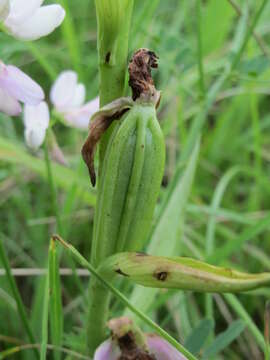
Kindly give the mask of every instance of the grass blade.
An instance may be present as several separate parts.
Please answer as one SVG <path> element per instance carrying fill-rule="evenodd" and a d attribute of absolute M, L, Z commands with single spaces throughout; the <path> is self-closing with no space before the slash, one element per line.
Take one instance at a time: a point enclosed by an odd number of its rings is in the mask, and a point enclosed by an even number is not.
<path fill-rule="evenodd" d="M 49 273 L 47 273 L 46 278 L 44 290 L 43 312 L 42 317 L 42 335 L 40 353 L 40 360 L 46 360 L 47 355 L 48 335 L 48 323 L 49 303 L 49 294 L 50 288 Z"/>
<path fill-rule="evenodd" d="M 208 337 L 213 330 L 214 326 L 214 324 L 213 320 L 209 319 L 203 319 L 187 338 L 185 343 L 185 347 L 194 354 L 195 354 L 199 353 L 206 341 L 207 341 Z"/>
<path fill-rule="evenodd" d="M 11 290 L 17 305 L 18 313 L 20 317 L 25 330 L 31 343 L 35 343 L 35 339 L 30 325 L 29 323 L 27 314 L 23 303 L 19 292 L 15 281 L 13 275 L 12 275 L 10 266 L 4 247 L 1 235 L 0 236 L 0 259 L 4 267 L 9 284 Z M 39 353 L 37 349 L 34 349 L 35 355 L 38 360 L 39 357 Z"/>
<path fill-rule="evenodd" d="M 226 300 L 233 309 L 238 316 L 246 323 L 247 327 L 250 331 L 260 348 L 261 348 L 263 352 L 265 348 L 265 344 L 264 337 L 248 313 L 240 302 L 235 295 L 231 294 L 225 294 L 224 296 Z"/>
<path fill-rule="evenodd" d="M 122 302 L 124 306 L 128 307 L 135 315 L 148 325 L 162 337 L 166 340 L 173 346 L 189 360 L 196 360 L 196 357 L 194 356 L 170 335 L 153 321 L 146 315 L 135 306 L 119 291 L 102 277 L 88 261 L 70 244 L 66 243 L 63 239 L 56 235 L 52 238 L 56 241 L 59 241 L 65 248 L 69 250 L 69 251 L 77 262 L 82 266 L 88 269 L 90 273 L 98 279 L 102 285 L 115 295 L 118 299 L 118 300 Z"/>
<path fill-rule="evenodd" d="M 50 243 L 49 256 L 49 272 L 50 294 L 50 318 L 51 340 L 52 344 L 57 347 L 61 346 L 63 326 L 63 313 L 61 299 L 61 291 L 59 271 L 59 264 L 57 252 L 57 248 L 56 247 L 57 245 L 52 239 Z M 55 352 L 54 357 L 56 360 L 61 358 L 59 352 Z"/>
<path fill-rule="evenodd" d="M 245 324 L 246 323 L 241 320 L 236 320 L 229 326 L 227 330 L 218 335 L 209 347 L 205 350 L 203 355 L 203 359 L 207 359 L 214 358 L 223 350 L 227 347 L 242 333 L 245 328 Z"/>
<path fill-rule="evenodd" d="M 25 148 L 15 143 L 0 136 L 0 160 L 13 164 L 17 164 L 21 166 L 25 166 L 32 171 L 38 174 L 47 180 L 48 176 L 46 166 L 43 159 L 38 158 L 31 155 L 25 150 Z M 70 183 L 77 184 L 79 191 L 80 195 L 88 204 L 93 206 L 95 203 L 95 193 L 91 189 L 88 176 L 78 176 L 76 172 L 69 168 L 60 165 L 53 162 L 51 165 L 55 183 L 59 186 L 64 189 L 70 189 Z"/>

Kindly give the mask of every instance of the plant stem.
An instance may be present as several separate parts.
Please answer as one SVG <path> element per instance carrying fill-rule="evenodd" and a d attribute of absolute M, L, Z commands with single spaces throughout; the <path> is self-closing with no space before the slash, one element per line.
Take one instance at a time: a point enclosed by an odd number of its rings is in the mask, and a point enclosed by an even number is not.
<path fill-rule="evenodd" d="M 72 255 L 79 264 L 84 267 L 88 269 L 90 272 L 100 284 L 101 287 L 103 287 L 112 293 L 122 302 L 124 306 L 130 309 L 135 315 L 141 319 L 162 337 L 166 340 L 173 346 L 189 360 L 194 360 L 198 359 L 194 356 L 183 346 L 170 335 L 146 315 L 135 306 L 129 302 L 129 300 L 108 281 L 103 278 L 100 274 L 80 253 L 70 244 L 66 242 L 61 238 L 57 235 L 53 236 L 53 238 L 56 241 L 60 242 Z M 95 334 L 94 332 L 92 336 Z"/>
<path fill-rule="evenodd" d="M 45 142 L 44 147 L 45 160 L 48 178 L 49 185 L 51 193 L 51 198 L 53 213 L 55 214 L 58 232 L 59 231 L 62 235 L 63 231 L 60 215 L 58 206 L 57 201 L 57 193 L 53 178 L 51 162 L 49 155 L 48 144 L 48 136 L 47 134 Z"/>
<path fill-rule="evenodd" d="M 128 41 L 130 24 L 133 7 L 133 0 L 121 0 L 107 1 L 103 8 L 104 1 L 96 0 L 96 5 L 98 28 L 99 69 L 100 83 L 100 105 L 102 106 L 124 95 L 127 65 L 128 45 Z M 90 287 L 89 291 L 90 303 L 87 325 L 87 343 L 91 356 L 97 347 L 106 337 L 106 326 L 109 302 L 110 300 L 110 292 L 95 281 L 90 281 Z M 107 143 L 115 125 L 114 123 L 102 137 L 100 145 L 99 172 L 100 175 Z M 116 24 L 117 31 L 113 43 L 111 40 L 111 33 L 107 28 Z M 111 22 L 110 24 L 103 11 L 111 11 Z M 96 248 L 96 244 L 99 240 L 94 236 L 92 246 L 92 250 Z M 94 219 L 94 229 L 96 222 L 96 216 Z M 112 19 L 114 14 L 117 19 Z M 100 195 L 98 190 L 98 200 Z"/>
<path fill-rule="evenodd" d="M 52 286 L 51 291 L 51 301 L 50 318 L 52 334 L 52 339 L 53 345 L 57 346 L 61 346 L 61 342 L 63 329 L 63 318 L 61 296 L 60 282 L 59 265 L 58 250 L 57 246 L 55 247 L 51 244 L 50 248 L 49 265 L 50 272 L 47 276 L 51 282 L 50 286 Z M 59 209 L 57 201 L 57 193 L 53 177 L 51 162 L 49 155 L 48 144 L 49 140 L 47 135 L 45 141 L 44 149 L 45 153 L 45 161 L 47 170 L 48 178 L 51 194 L 51 199 L 53 211 L 56 217 L 57 228 L 60 233 L 63 234 L 63 229 L 61 221 Z M 55 359 L 59 359 L 59 355 L 57 352 L 54 356 Z"/>
<path fill-rule="evenodd" d="M 105 54 L 105 59 L 101 58 L 101 54 L 99 51 L 99 65 L 100 87 L 100 105 L 101 107 L 110 102 L 124 95 L 127 65 L 129 31 L 133 6 L 133 0 L 129 0 L 125 15 L 122 20 L 122 22 L 119 26 L 119 31 L 115 43 L 115 53 L 112 65 L 108 60 L 112 55 L 111 45 L 106 38 L 106 33 L 101 33 L 100 30 L 102 19 L 99 18 L 103 15 L 97 11 L 97 17 L 99 29 L 98 44 L 98 48 L 102 50 L 102 54 Z M 108 140 L 111 134 L 113 126 L 111 126 L 104 135 L 101 141 L 100 164 L 102 164 L 102 161 Z M 96 5 L 97 9 L 97 3 L 100 0 L 96 0 Z M 112 6 L 118 6 L 120 5 L 114 4 Z"/>

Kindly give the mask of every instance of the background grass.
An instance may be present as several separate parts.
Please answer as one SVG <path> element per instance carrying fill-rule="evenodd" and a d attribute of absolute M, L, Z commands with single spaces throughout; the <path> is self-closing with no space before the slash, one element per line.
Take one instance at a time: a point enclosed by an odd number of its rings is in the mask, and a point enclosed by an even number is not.
<path fill-rule="evenodd" d="M 195 178 L 191 186 L 191 179 L 187 176 L 182 196 L 191 195 L 181 203 L 181 192 L 179 203 L 183 208 L 174 222 L 174 227 L 163 230 L 163 241 L 168 241 L 172 230 L 179 255 L 188 256 L 251 272 L 270 271 L 269 213 L 270 199 L 269 173 L 270 147 L 270 114 L 269 109 L 270 77 L 269 23 L 270 7 L 268 2 L 256 26 L 256 37 L 251 37 L 240 61 L 219 92 L 203 126 Z M 191 126 L 202 111 L 210 87 L 224 72 L 224 68 L 233 58 L 262 2 L 253 0 L 224 0 L 192 1 L 188 0 L 148 1 L 136 0 L 130 38 L 130 54 L 139 47 L 147 47 L 157 52 L 160 58 L 159 70 L 155 74 L 157 87 L 162 90 L 162 101 L 159 111 L 159 118 L 167 142 L 167 159 L 160 204 L 164 203 L 174 175 L 187 169 L 187 160 L 179 162 L 186 148 Z M 0 113 L 0 235 L 12 268 L 47 269 L 50 235 L 58 228 L 54 204 L 51 199 L 51 186 L 47 174 L 42 149 L 34 155 L 24 146 L 22 122 L 20 118 L 9 118 Z M 265 301 L 270 297 L 269 288 L 237 296 L 203 295 L 191 292 L 169 291 L 158 291 L 147 313 L 166 330 L 201 358 L 228 359 L 264 359 L 264 341 L 263 337 Z M 48 37 L 30 44 L 20 42 L 0 33 L 0 53 L 2 61 L 17 65 L 42 85 L 47 96 L 54 79 L 61 70 L 74 69 L 79 73 L 80 81 L 86 85 L 89 100 L 98 94 L 95 8 L 93 0 L 57 1 L 67 8 L 67 17 L 63 26 Z M 61 235 L 76 247 L 85 257 L 89 259 L 95 194 L 90 187 L 87 171 L 81 160 L 80 151 L 86 133 L 56 123 L 54 130 L 58 141 L 69 163 L 69 168 L 65 169 L 56 164 L 51 165 L 62 230 Z M 74 359 L 85 354 L 85 314 L 87 306 L 87 292 L 88 277 L 61 276 L 64 327 L 60 349 L 48 352 L 47 357 Z M 35 359 L 35 352 L 26 348 L 30 342 L 16 307 L 16 297 L 9 285 L 8 277 L 0 276 L 0 359 L 12 351 L 11 359 Z M 43 276 L 29 276 L 27 270 L 16 280 L 36 342 L 45 346 L 47 311 L 44 299 L 48 298 L 48 280 Z M 113 300 L 110 317 L 122 315 L 124 309 L 118 301 Z M 61 268 L 72 268 L 73 264 L 66 253 L 61 254 Z M 123 281 L 118 287 L 128 296 L 133 288 Z M 55 344 L 51 329 L 48 336 L 48 344 Z M 159 204 L 155 219 L 160 218 L 161 208 Z M 52 286 L 58 287 L 57 278 Z M 76 351 L 71 355 L 63 351 Z"/>

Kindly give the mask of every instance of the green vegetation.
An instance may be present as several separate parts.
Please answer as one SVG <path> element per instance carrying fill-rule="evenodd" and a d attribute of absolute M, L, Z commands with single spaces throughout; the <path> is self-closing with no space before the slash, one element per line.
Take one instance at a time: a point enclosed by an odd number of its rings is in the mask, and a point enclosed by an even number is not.
<path fill-rule="evenodd" d="M 166 142 L 166 160 L 165 173 L 146 252 L 152 255 L 186 257 L 247 273 L 270 272 L 270 154 L 270 53 L 269 0 L 154 0 L 148 1 L 134 0 L 129 42 L 128 59 L 141 46 L 155 51 L 159 57 L 159 68 L 153 75 L 157 89 L 162 91 L 158 117 Z M 91 186 L 87 169 L 81 157 L 81 148 L 87 136 L 87 132 L 64 126 L 58 115 L 51 111 L 51 124 L 58 143 L 68 163 L 68 168 L 51 160 L 48 140 L 36 153 L 28 149 L 24 142 L 24 128 L 22 119 L 0 114 L 0 359 L 89 359 L 86 343 L 89 277 L 98 275 L 90 264 L 94 214 L 97 190 Z M 118 277 L 112 285 L 102 278 L 105 296 L 108 290 L 113 293 L 109 309 L 109 318 L 129 315 L 146 332 L 155 331 L 186 353 L 192 359 L 270 359 L 269 339 L 265 339 L 269 331 L 269 310 L 265 310 L 270 294 L 270 286 L 240 294 L 206 294 L 191 291 L 145 288 Z M 62 26 L 49 36 L 31 43 L 19 41 L 0 32 L 0 57 L 4 63 L 16 65 L 41 85 L 48 101 L 52 84 L 61 71 L 69 69 L 76 71 L 87 90 L 87 102 L 99 94 L 98 68 L 101 67 L 101 95 L 103 104 L 121 95 L 126 82 L 126 95 L 131 95 L 125 79 L 120 79 L 112 94 L 109 88 L 111 79 L 119 74 L 126 65 L 122 62 L 127 50 L 127 39 L 123 38 L 123 48 L 116 47 L 115 58 L 121 60 L 115 74 L 107 74 L 108 69 L 98 61 L 96 8 L 94 0 L 53 0 L 66 8 L 66 17 Z M 70 252 L 50 239 L 55 232 L 80 252 Z M 95 275 L 89 275 L 83 268 L 90 270 Z M 106 54 L 106 43 L 100 52 Z M 128 23 L 130 8 L 126 14 Z"/>

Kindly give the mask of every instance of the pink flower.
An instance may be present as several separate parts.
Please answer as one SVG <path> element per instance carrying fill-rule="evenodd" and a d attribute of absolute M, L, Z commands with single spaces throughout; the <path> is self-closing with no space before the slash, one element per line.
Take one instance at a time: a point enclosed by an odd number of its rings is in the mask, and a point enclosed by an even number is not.
<path fill-rule="evenodd" d="M 13 116 L 18 115 L 21 111 L 21 106 L 19 101 L 29 105 L 38 105 L 44 98 L 44 93 L 41 87 L 28 76 L 15 66 L 10 65 L 6 65 L 0 61 L 0 110 L 8 115 Z"/>
<path fill-rule="evenodd" d="M 164 339 L 156 335 L 152 334 L 146 334 L 146 344 L 148 348 L 149 354 L 153 356 L 157 360 L 186 360 L 186 357 L 183 355 Z M 113 340 L 107 340 L 101 344 L 96 351 L 94 356 L 94 360 L 118 360 L 121 354 L 120 348 L 117 343 Z"/>
<path fill-rule="evenodd" d="M 81 129 L 87 129 L 89 124 L 90 117 L 99 109 L 99 99 L 98 97 L 89 102 L 84 104 L 85 98 L 85 86 L 78 82 L 78 78 L 76 73 L 72 71 L 68 70 L 61 73 L 53 85 L 51 91 L 50 98 L 54 106 L 56 111 L 63 117 L 67 125 Z"/>
<path fill-rule="evenodd" d="M 7 0 L 0 0 L 2 2 L 6 4 L 5 16 L 1 16 L 2 20 L 4 20 L 4 25 L 7 31 L 16 38 L 24 40 L 36 40 L 51 33 L 57 27 L 61 24 L 65 16 L 65 10 L 59 5 L 55 5 L 41 6 L 44 0 L 9 0 L 9 4 L 7 4 Z M 9 11 L 7 11 L 7 6 L 9 6 Z"/>
<path fill-rule="evenodd" d="M 50 118 L 48 106 L 44 101 L 37 105 L 26 105 L 24 109 L 24 123 L 25 129 L 24 133 L 26 142 L 28 146 L 34 150 L 37 150 L 42 144 L 44 140 L 46 135 L 46 131 L 49 125 L 49 120 Z"/>

